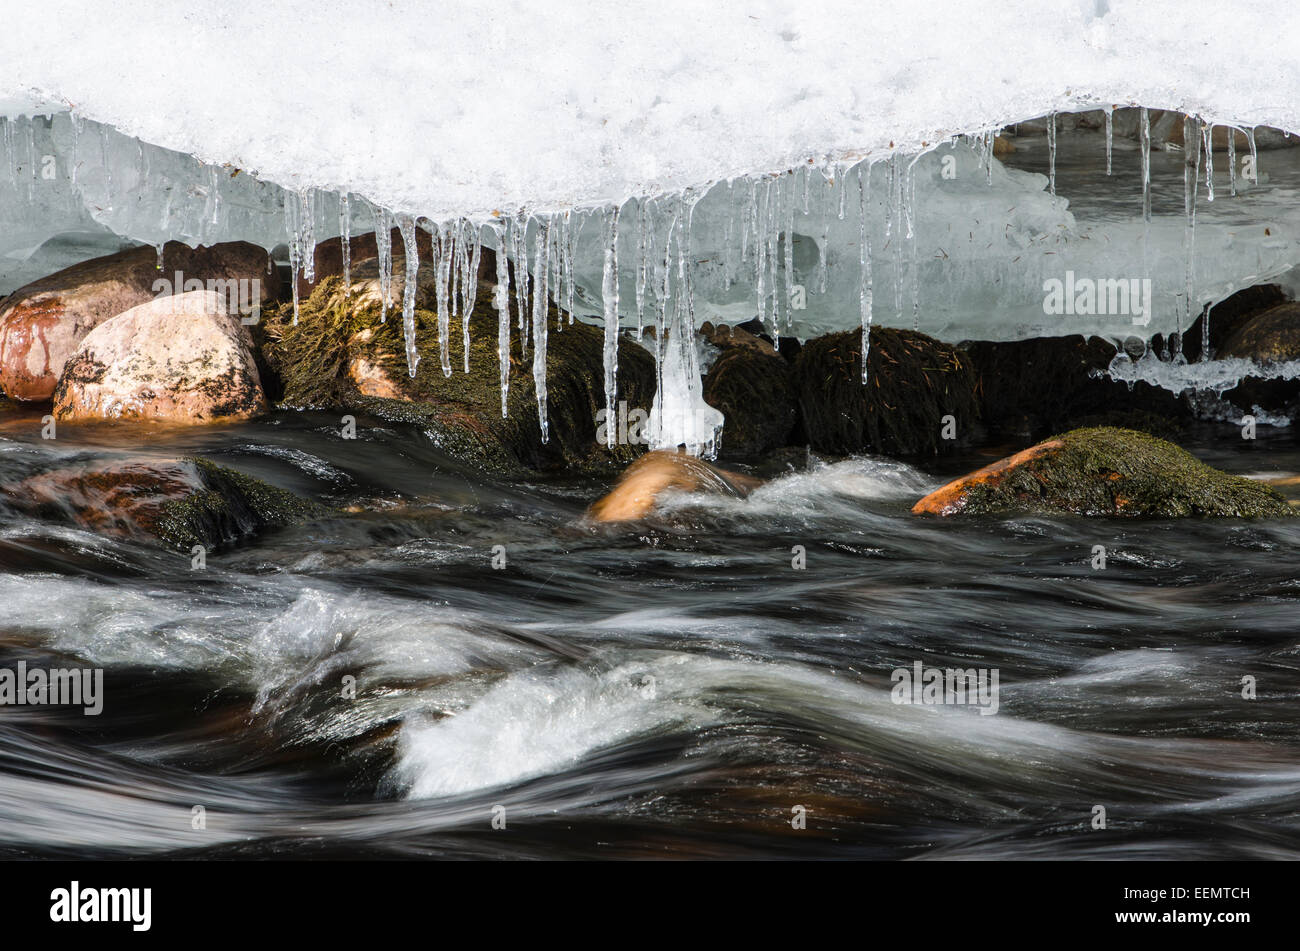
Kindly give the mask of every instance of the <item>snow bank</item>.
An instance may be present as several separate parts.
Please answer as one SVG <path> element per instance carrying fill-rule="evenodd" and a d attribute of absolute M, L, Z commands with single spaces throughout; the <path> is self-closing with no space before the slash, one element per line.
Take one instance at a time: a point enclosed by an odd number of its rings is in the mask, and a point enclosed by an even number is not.
<path fill-rule="evenodd" d="M 1203 0 L 958 0 L 797 5 L 771 0 L 452 4 L 448 3 L 224 0 L 198 11 L 140 0 L 106 3 L 53 0 L 8 21 L 0 39 L 6 79 L 0 86 L 0 111 L 8 114 L 67 107 L 154 144 L 250 170 L 281 185 L 356 192 L 389 208 L 443 218 L 527 207 L 534 211 L 600 204 L 834 156 L 903 149 L 1044 114 L 1115 103 L 1174 109 L 1214 121 L 1300 130 L 1300 9 L 1291 4 L 1243 0 L 1230 8 Z"/>

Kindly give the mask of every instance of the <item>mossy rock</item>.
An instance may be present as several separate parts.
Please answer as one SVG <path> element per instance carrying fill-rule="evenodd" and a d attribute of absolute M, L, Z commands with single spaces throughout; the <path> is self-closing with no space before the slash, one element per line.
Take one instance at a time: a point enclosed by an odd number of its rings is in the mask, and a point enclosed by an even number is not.
<path fill-rule="evenodd" d="M 445 451 L 493 471 L 569 469 L 598 470 L 624 466 L 638 454 L 640 447 L 596 445 L 596 414 L 605 407 L 602 328 L 566 318 L 553 306 L 548 309 L 547 385 L 548 439 L 544 445 L 536 400 L 531 342 L 525 358 L 512 294 L 507 417 L 501 411 L 497 312 L 491 305 L 493 283 L 479 282 L 469 325 L 470 341 L 467 373 L 460 317 L 449 321 L 448 350 L 451 375 L 443 376 L 433 287 L 422 282 L 416 300 L 417 373 L 411 378 L 407 369 L 400 305 L 382 320 L 380 303 L 371 295 L 355 292 L 346 296 L 340 278 L 326 278 L 300 307 L 298 326 L 292 324 L 292 307 L 285 304 L 267 314 L 265 357 L 283 383 L 283 406 L 358 411 L 421 426 Z M 653 400 L 655 375 L 652 356 L 634 343 L 621 337 L 618 352 L 618 399 L 648 411 Z M 357 373 L 362 365 L 370 377 L 367 383 Z"/>
<path fill-rule="evenodd" d="M 725 458 L 745 459 L 758 457 L 786 445 L 797 421 L 798 408 L 790 365 L 781 356 L 745 346 L 735 346 L 722 351 L 703 380 L 703 399 L 724 414 L 725 421 L 720 454 Z"/>
<path fill-rule="evenodd" d="M 842 455 L 867 451 L 897 455 L 934 455 L 950 449 L 973 430 L 978 418 L 974 370 L 964 351 L 918 332 L 877 327 L 871 330 L 867 383 L 861 377 L 860 331 L 851 331 L 826 335 L 805 343 L 794 363 L 794 380 L 803 429 L 809 445 L 816 451 Z M 958 440 L 943 439 L 944 417 L 954 416 Z"/>
<path fill-rule="evenodd" d="M 201 486 L 182 498 L 171 500 L 162 504 L 153 523 L 146 526 L 168 547 L 187 552 L 198 544 L 210 549 L 233 542 L 268 528 L 286 526 L 329 514 L 330 509 L 246 474 L 216 464 L 202 457 L 190 457 L 183 461 L 195 466 Z"/>
<path fill-rule="evenodd" d="M 1208 516 L 1256 518 L 1286 517 L 1295 513 L 1283 497 L 1266 484 L 1213 469 L 1173 443 L 1134 430 L 1102 427 L 1074 430 L 1048 440 L 944 486 L 915 504 L 914 514 L 1029 514 L 1072 513 L 1077 515 L 1170 518 Z"/>

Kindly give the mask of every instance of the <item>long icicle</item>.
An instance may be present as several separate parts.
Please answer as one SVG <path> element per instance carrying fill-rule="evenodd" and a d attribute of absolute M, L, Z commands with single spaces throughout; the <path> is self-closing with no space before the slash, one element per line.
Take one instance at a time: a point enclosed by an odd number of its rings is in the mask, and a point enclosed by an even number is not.
<path fill-rule="evenodd" d="M 536 245 L 533 291 L 533 372 L 542 444 L 548 443 L 547 387 L 546 368 L 548 333 L 548 282 L 550 266 L 550 224 L 548 219 L 540 218 L 539 223 L 540 231 Z"/>
<path fill-rule="evenodd" d="M 453 254 L 451 223 L 441 223 L 436 226 L 433 244 L 436 265 L 435 276 L 435 296 L 438 319 L 439 348 L 440 364 L 445 379 L 453 375 L 450 359 L 450 313 L 449 288 Z"/>
<path fill-rule="evenodd" d="M 861 332 L 861 374 L 864 385 L 868 380 L 868 360 L 870 348 L 870 334 L 872 322 L 873 293 L 868 223 L 870 180 L 870 165 L 865 162 L 859 165 L 857 172 L 859 196 L 860 310 Z"/>
<path fill-rule="evenodd" d="M 494 232 L 497 246 L 496 263 L 496 275 L 497 283 L 493 293 L 498 310 L 498 348 L 501 404 L 502 418 L 508 417 L 507 403 L 509 387 L 510 347 L 509 278 L 507 249 L 507 229 L 510 221 L 506 219 L 503 223 L 495 227 Z"/>
<path fill-rule="evenodd" d="M 1056 194 L 1056 150 L 1057 146 L 1056 131 L 1056 112 L 1051 112 L 1048 116 L 1047 128 L 1049 152 L 1049 191 L 1054 198 Z"/>
<path fill-rule="evenodd" d="M 416 227 L 414 217 L 407 215 L 403 215 L 399 224 L 405 255 L 405 279 L 403 291 L 403 331 L 409 376 L 415 377 L 420 359 L 416 344 L 415 307 L 417 290 L 418 266 L 418 255 L 416 239 Z"/>
<path fill-rule="evenodd" d="M 375 231 L 379 271 L 381 303 L 381 322 L 386 322 L 387 311 L 391 305 L 391 273 L 392 269 L 391 236 L 392 219 L 390 214 L 385 208 L 377 208 L 375 212 Z"/>
<path fill-rule="evenodd" d="M 345 297 L 350 296 L 351 270 L 351 221 L 350 196 L 346 193 L 340 196 L 339 213 L 343 274 L 345 289 Z"/>
<path fill-rule="evenodd" d="M 617 250 L 619 207 L 615 205 L 610 213 L 606 224 L 602 279 L 602 294 L 604 309 L 604 382 L 606 401 L 606 419 L 607 447 L 614 448 L 617 427 L 614 423 L 617 385 L 619 320 L 618 254 Z"/>

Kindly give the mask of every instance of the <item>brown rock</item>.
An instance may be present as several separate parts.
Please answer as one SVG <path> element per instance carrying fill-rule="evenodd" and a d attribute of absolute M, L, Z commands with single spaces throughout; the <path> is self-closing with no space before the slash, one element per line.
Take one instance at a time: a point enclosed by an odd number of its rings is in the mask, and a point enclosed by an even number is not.
<path fill-rule="evenodd" d="M 715 325 L 706 321 L 700 328 L 699 332 L 709 343 L 723 350 L 734 348 L 746 348 L 765 354 L 775 356 L 777 352 L 773 345 L 766 340 L 751 333 L 743 328 L 724 325 Z"/>
<path fill-rule="evenodd" d="M 760 484 L 760 480 L 717 468 L 702 460 L 677 451 L 660 450 L 646 453 L 626 469 L 611 492 L 592 505 L 587 515 L 596 522 L 632 521 L 644 518 L 652 512 L 661 495 L 668 491 L 691 492 L 744 497 Z"/>
<path fill-rule="evenodd" d="M 55 417 L 61 420 L 144 419 L 186 423 L 204 423 L 248 418 L 265 410 L 265 402 L 247 328 L 240 323 L 240 318 L 227 312 L 224 299 L 213 291 L 197 291 L 149 301 L 106 321 L 86 336 L 66 366 L 54 395 Z"/>
<path fill-rule="evenodd" d="M 953 515 L 962 511 L 966 506 L 970 490 L 977 485 L 1001 482 L 1011 471 L 1040 456 L 1058 449 L 1063 444 L 1058 440 L 1050 440 L 1028 448 L 982 468 L 968 475 L 953 481 L 929 494 L 916 503 L 911 510 L 913 514 Z"/>
<path fill-rule="evenodd" d="M 241 291 L 261 302 L 268 299 L 270 284 L 266 279 L 266 251 L 246 242 L 223 243 L 210 247 L 191 248 L 181 242 L 170 242 L 164 246 L 164 267 L 158 270 L 156 248 L 140 247 L 83 262 L 18 289 L 0 305 L 0 388 L 11 398 L 31 401 L 50 400 L 65 364 L 88 333 L 105 321 L 173 289 L 154 286 L 161 280 L 173 284 L 179 271 L 183 281 L 249 281 L 245 286 L 228 285 L 236 300 Z"/>

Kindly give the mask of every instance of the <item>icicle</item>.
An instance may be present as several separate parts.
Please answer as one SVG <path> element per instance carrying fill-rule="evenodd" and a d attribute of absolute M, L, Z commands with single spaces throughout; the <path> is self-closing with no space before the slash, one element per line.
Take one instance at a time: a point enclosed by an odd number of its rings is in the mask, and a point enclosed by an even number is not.
<path fill-rule="evenodd" d="M 349 195 L 345 193 L 340 196 L 339 203 L 339 224 L 340 230 L 345 297 L 350 295 L 351 241 L 351 223 L 350 200 Z"/>
<path fill-rule="evenodd" d="M 521 209 L 516 218 L 513 234 L 515 243 L 514 253 L 516 290 L 521 356 L 526 358 L 528 353 L 530 301 L 529 290 L 531 277 L 528 267 L 528 219 L 526 213 Z"/>
<path fill-rule="evenodd" d="M 1214 126 L 1210 124 L 1205 124 L 1202 130 L 1202 147 L 1205 158 L 1206 173 L 1205 178 L 1207 193 L 1206 201 L 1214 202 L 1213 163 L 1213 132 Z"/>
<path fill-rule="evenodd" d="M 210 173 L 209 178 L 212 200 L 212 212 L 209 222 L 214 228 L 219 230 L 221 203 L 220 180 L 219 172 L 215 166 L 209 166 Z M 314 255 L 311 256 L 314 264 Z"/>
<path fill-rule="evenodd" d="M 1184 202 L 1185 220 L 1184 243 L 1185 269 L 1185 296 L 1184 305 L 1185 323 L 1190 325 L 1192 318 L 1194 294 L 1194 251 L 1196 200 L 1199 182 L 1201 133 L 1199 120 L 1187 115 L 1184 120 L 1184 144 L 1185 148 L 1184 181 Z M 1176 333 L 1169 336 L 1174 337 L 1172 356 L 1176 357 L 1181 349 L 1180 335 Z M 1167 338 L 1166 349 L 1170 345 Z"/>
<path fill-rule="evenodd" d="M 453 245 L 451 223 L 436 225 L 436 241 L 431 242 L 434 251 L 436 267 L 435 274 L 435 297 L 437 310 L 441 369 L 445 378 L 453 375 L 450 360 L 450 340 L 449 287 L 453 256 Z"/>
<path fill-rule="evenodd" d="M 164 252 L 165 242 L 160 241 L 155 245 L 156 251 L 156 267 L 159 272 L 163 271 L 164 267 Z M 268 265 L 270 264 L 270 258 L 268 254 Z M 270 269 L 268 266 L 268 273 Z"/>
<path fill-rule="evenodd" d="M 1254 126 L 1246 132 L 1251 156 L 1251 173 L 1249 180 L 1253 185 L 1257 185 L 1259 180 L 1258 155 Z"/>
<path fill-rule="evenodd" d="M 1233 198 L 1237 195 L 1236 176 L 1236 159 L 1235 136 L 1238 129 L 1228 126 L 1227 159 L 1229 176 L 1230 190 L 1230 194 Z"/>
<path fill-rule="evenodd" d="M 868 363 L 872 317 L 873 292 L 868 227 L 870 179 L 870 165 L 862 162 L 857 169 L 859 196 L 860 312 L 861 330 L 861 367 L 862 381 L 864 385 L 868 380 Z"/>
<path fill-rule="evenodd" d="M 544 445 L 548 440 L 548 425 L 546 371 L 548 319 L 548 280 L 550 264 L 550 223 L 545 219 L 540 219 L 534 270 L 535 278 L 533 290 L 533 373 L 541 434 L 541 441 Z"/>
<path fill-rule="evenodd" d="M 642 198 L 638 203 L 637 226 L 637 342 L 640 343 L 645 332 L 646 320 L 646 267 L 649 262 L 649 249 L 650 213 L 649 202 Z"/>
<path fill-rule="evenodd" d="M 823 176 L 823 187 L 818 191 L 821 197 L 822 217 L 820 236 L 818 247 L 817 282 L 817 292 L 822 295 L 826 292 L 828 276 L 827 251 L 829 241 L 830 215 L 830 195 L 828 191 L 826 180 Z"/>
<path fill-rule="evenodd" d="M 908 166 L 906 179 L 908 191 L 906 207 L 907 235 L 908 241 L 911 300 L 914 331 L 919 331 L 919 272 L 917 254 L 917 243 L 914 231 L 916 211 L 915 189 L 916 185 L 914 167 L 922 155 L 918 155 Z M 991 143 L 990 139 L 989 159 L 991 168 L 992 158 Z"/>
<path fill-rule="evenodd" d="M 1108 177 L 1112 174 L 1113 120 L 1113 107 L 1108 107 L 1105 111 L 1106 162 L 1106 173 Z"/>
<path fill-rule="evenodd" d="M 1052 196 L 1056 196 L 1056 112 L 1051 112 L 1048 117 L 1047 129 L 1049 150 L 1049 189 Z"/>
<path fill-rule="evenodd" d="M 506 418 L 508 414 L 507 405 L 509 386 L 510 351 L 509 281 L 508 266 L 506 224 L 494 227 L 497 250 L 496 259 L 497 283 L 494 292 L 494 299 L 498 309 L 498 350 L 502 417 Z"/>
<path fill-rule="evenodd" d="M 604 308 L 604 381 L 606 401 L 607 443 L 613 449 L 617 427 L 612 424 L 615 419 L 615 401 L 617 385 L 619 318 L 619 292 L 617 247 L 619 208 L 614 206 L 606 222 L 602 283 L 602 293 Z"/>
<path fill-rule="evenodd" d="M 309 284 L 315 284 L 314 254 L 316 245 L 315 234 L 315 193 L 313 189 L 306 189 L 299 192 L 300 210 L 299 221 L 303 276 Z M 213 182 L 214 196 L 217 190 L 214 173 Z"/>
<path fill-rule="evenodd" d="M 839 187 L 838 216 L 838 220 L 844 220 L 846 209 L 846 198 L 848 190 L 847 168 L 836 168 L 836 176 L 839 180 L 840 188 Z"/>
<path fill-rule="evenodd" d="M 1143 275 L 1149 275 L 1148 253 L 1150 228 L 1152 215 L 1151 190 L 1151 173 L 1150 154 L 1151 146 L 1149 112 L 1148 107 L 1141 107 L 1139 114 L 1139 134 L 1140 138 L 1143 194 L 1142 205 L 1143 232 L 1142 239 L 1142 259 Z"/>
<path fill-rule="evenodd" d="M 478 277 L 482 256 L 482 236 L 480 227 L 476 224 L 470 223 L 470 235 L 472 251 L 469 262 L 470 282 L 470 288 L 466 313 L 470 316 L 477 305 L 478 295 Z"/>
<path fill-rule="evenodd" d="M 812 169 L 812 165 L 805 165 L 803 168 L 803 192 L 802 211 L 805 216 L 809 213 L 810 205 L 810 188 Z"/>
<path fill-rule="evenodd" d="M 903 314 L 902 307 L 903 256 L 904 206 L 903 176 L 899 170 L 899 157 L 896 151 L 891 158 L 890 181 L 890 200 L 895 204 L 894 221 L 894 233 L 892 239 L 893 262 L 894 310 L 896 318 L 901 320 Z"/>
<path fill-rule="evenodd" d="M 767 219 L 767 205 L 770 200 L 770 182 L 764 178 L 761 196 L 758 191 L 758 183 L 755 184 L 754 227 L 754 251 L 756 306 L 756 317 L 760 322 L 766 319 L 766 280 L 767 268 L 766 255 L 767 243 L 763 232 Z"/>
<path fill-rule="evenodd" d="M 986 179 L 986 185 L 992 186 L 992 182 L 994 161 L 994 145 L 997 134 L 993 131 L 987 132 Z"/>
<path fill-rule="evenodd" d="M 403 215 L 399 224 L 405 255 L 405 276 L 402 308 L 403 330 L 409 377 L 415 377 L 420 359 L 416 345 L 415 306 L 417 291 L 418 265 L 418 254 L 416 238 L 415 221 L 412 216 Z"/>
<path fill-rule="evenodd" d="M 780 205 L 782 197 L 781 181 L 778 177 L 771 181 L 767 209 L 768 213 L 765 225 L 765 248 L 764 252 L 767 268 L 766 280 L 771 302 L 770 318 L 769 322 L 771 336 L 775 342 L 779 336 L 779 317 L 780 295 L 778 283 L 778 244 Z M 679 234 L 679 249 L 683 239 Z"/>
<path fill-rule="evenodd" d="M 793 327 L 793 317 L 792 308 L 795 280 L 793 249 L 795 207 L 792 193 L 784 204 L 784 244 L 783 265 L 785 294 L 782 302 L 785 314 L 785 325 L 788 330 Z M 790 187 L 795 184 L 791 176 Z M 793 191 L 792 186 L 789 191 Z"/>
<path fill-rule="evenodd" d="M 298 279 L 302 261 L 301 232 L 299 223 L 300 207 L 291 197 L 286 196 L 285 204 L 286 220 L 286 228 L 289 238 L 289 254 L 293 315 L 293 325 L 297 327 L 299 316 L 299 296 Z"/>
<path fill-rule="evenodd" d="M 566 246 L 564 252 L 570 277 L 567 293 L 568 324 L 572 324 L 574 320 L 574 308 L 575 278 L 573 261 L 576 255 L 576 245 L 577 233 L 580 229 L 582 219 L 572 218 L 566 234 Z"/>
<path fill-rule="evenodd" d="M 1203 315 L 1202 337 L 1202 341 L 1200 362 L 1206 362 L 1211 359 L 1210 348 L 1210 315 L 1215 302 L 1209 301 Z"/>
<path fill-rule="evenodd" d="M 392 271 L 391 230 L 392 220 L 390 214 L 385 208 L 374 209 L 375 223 L 375 233 L 378 257 L 381 305 L 381 322 L 386 322 L 387 311 L 391 304 L 391 275 Z"/>

